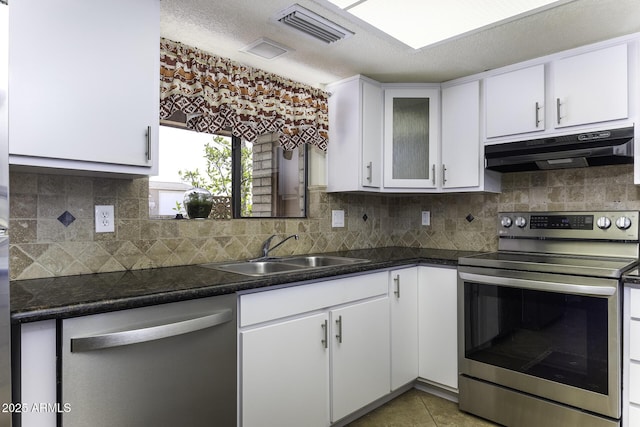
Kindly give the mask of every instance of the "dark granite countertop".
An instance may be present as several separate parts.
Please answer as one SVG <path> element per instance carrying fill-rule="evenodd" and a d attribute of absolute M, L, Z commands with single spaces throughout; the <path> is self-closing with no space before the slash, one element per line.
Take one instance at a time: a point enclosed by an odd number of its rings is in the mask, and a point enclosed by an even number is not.
<path fill-rule="evenodd" d="M 73 276 L 15 281 L 11 282 L 11 321 L 16 323 L 65 318 L 171 302 L 227 294 L 241 291 L 356 273 L 421 263 L 457 266 L 458 257 L 475 254 L 475 252 L 464 251 L 395 247 L 364 249 L 327 253 L 335 255 L 369 259 L 370 262 L 351 265 L 256 277 L 224 272 L 196 265 Z"/>

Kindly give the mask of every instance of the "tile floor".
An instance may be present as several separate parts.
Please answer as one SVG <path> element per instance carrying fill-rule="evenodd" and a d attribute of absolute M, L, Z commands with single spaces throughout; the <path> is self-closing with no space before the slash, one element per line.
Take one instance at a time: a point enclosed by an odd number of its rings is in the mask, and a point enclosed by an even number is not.
<path fill-rule="evenodd" d="M 474 416 L 459 411 L 456 403 L 415 389 L 411 389 L 393 400 L 351 423 L 346 427 L 492 427 L 497 425 Z"/>

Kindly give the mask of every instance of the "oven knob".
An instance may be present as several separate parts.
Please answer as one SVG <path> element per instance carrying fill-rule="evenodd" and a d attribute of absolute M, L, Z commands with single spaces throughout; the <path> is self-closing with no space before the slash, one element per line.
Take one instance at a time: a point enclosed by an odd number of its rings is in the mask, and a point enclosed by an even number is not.
<path fill-rule="evenodd" d="M 616 221 L 616 225 L 619 229 L 624 230 L 628 229 L 631 225 L 631 220 L 627 217 L 624 216 L 619 218 Z"/>
<path fill-rule="evenodd" d="M 512 223 L 512 221 L 510 217 L 502 217 L 501 220 L 501 224 L 504 228 L 508 228 L 511 227 Z"/>
<path fill-rule="evenodd" d="M 515 225 L 520 228 L 524 228 L 526 226 L 527 222 L 526 218 L 522 217 L 517 217 L 515 220 Z"/>
<path fill-rule="evenodd" d="M 599 228 L 605 230 L 603 229 L 608 229 L 611 225 L 611 220 L 607 217 L 603 217 L 605 216 L 598 218 L 597 222 L 596 223 L 598 227 Z"/>

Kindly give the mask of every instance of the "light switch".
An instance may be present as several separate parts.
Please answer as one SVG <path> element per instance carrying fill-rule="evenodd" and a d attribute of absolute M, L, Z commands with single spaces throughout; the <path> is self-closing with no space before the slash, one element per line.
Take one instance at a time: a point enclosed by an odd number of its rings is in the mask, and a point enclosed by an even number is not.
<path fill-rule="evenodd" d="M 429 226 L 430 224 L 430 211 L 422 211 L 422 217 L 421 215 L 422 221 L 422 225 Z"/>
<path fill-rule="evenodd" d="M 344 210 L 332 210 L 332 227 L 336 228 L 339 227 L 343 227 L 345 226 L 344 217 Z"/>

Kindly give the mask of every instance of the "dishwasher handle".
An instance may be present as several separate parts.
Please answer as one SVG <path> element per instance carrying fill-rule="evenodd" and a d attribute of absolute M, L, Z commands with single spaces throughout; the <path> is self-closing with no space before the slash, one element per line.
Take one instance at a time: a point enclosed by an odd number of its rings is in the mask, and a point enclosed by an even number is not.
<path fill-rule="evenodd" d="M 123 331 L 84 337 L 71 338 L 71 352 L 76 353 L 110 348 L 132 344 L 142 343 L 146 342 L 180 335 L 205 329 L 220 325 L 228 322 L 232 320 L 232 309 L 225 309 L 206 316 L 150 327 Z"/>

